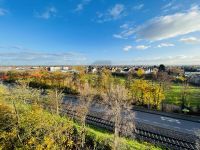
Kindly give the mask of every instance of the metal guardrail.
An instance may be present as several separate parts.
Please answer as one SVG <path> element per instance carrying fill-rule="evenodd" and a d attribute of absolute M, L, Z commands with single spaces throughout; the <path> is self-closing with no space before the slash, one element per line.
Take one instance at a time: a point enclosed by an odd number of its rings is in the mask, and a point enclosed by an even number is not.
<path fill-rule="evenodd" d="M 134 132 L 133 130 L 133 134 L 135 134 L 135 138 L 142 141 L 145 141 L 160 145 L 170 149 L 179 150 L 200 150 L 196 143 L 197 137 L 192 135 L 179 132 L 167 129 L 154 126 L 139 122 L 136 122 L 136 128 Z M 114 122 L 107 120 L 91 115 L 87 115 L 86 119 L 86 123 L 89 124 L 106 129 L 110 131 L 113 131 L 114 129 Z M 64 114 L 66 114 L 70 117 L 78 117 L 75 113 L 75 111 L 65 109 L 60 111 Z M 170 133 L 171 131 L 171 135 Z"/>

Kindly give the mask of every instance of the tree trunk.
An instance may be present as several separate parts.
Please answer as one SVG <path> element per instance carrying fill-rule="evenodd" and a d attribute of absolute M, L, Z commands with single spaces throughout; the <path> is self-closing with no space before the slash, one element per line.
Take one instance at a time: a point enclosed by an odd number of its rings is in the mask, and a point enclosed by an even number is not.
<path fill-rule="evenodd" d="M 81 147 L 84 148 L 85 142 L 85 125 L 86 117 L 84 117 L 82 127 L 83 127 L 82 136 Z"/>
<path fill-rule="evenodd" d="M 117 128 L 115 124 L 115 128 L 114 139 L 114 146 L 113 150 L 117 150 L 118 144 L 118 138 L 119 134 L 118 127 Z"/>
<path fill-rule="evenodd" d="M 119 136 L 120 124 L 120 112 L 122 112 L 118 109 L 116 109 L 115 124 L 114 139 L 114 143 L 113 150 L 118 150 L 118 140 Z"/>
<path fill-rule="evenodd" d="M 58 95 L 58 90 L 56 88 L 55 92 L 56 96 L 55 94 L 56 98 L 56 114 L 59 115 L 59 108 Z"/>

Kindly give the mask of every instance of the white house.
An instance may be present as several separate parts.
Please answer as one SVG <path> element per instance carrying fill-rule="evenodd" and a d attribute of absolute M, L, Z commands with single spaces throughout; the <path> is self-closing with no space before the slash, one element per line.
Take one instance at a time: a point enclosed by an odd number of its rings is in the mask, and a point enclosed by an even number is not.
<path fill-rule="evenodd" d="M 59 71 L 63 68 L 62 67 L 58 66 L 52 66 L 51 68 L 50 66 L 50 71 Z"/>

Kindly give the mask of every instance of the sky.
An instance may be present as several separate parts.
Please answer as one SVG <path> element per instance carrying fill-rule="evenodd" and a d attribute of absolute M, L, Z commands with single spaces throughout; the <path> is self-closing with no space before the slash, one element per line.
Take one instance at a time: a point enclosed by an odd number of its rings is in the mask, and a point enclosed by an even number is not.
<path fill-rule="evenodd" d="M 81 65 L 100 64 L 123 65 L 157 65 L 161 64 L 172 65 L 200 65 L 200 0 L 0 0 L 0 65 Z"/>

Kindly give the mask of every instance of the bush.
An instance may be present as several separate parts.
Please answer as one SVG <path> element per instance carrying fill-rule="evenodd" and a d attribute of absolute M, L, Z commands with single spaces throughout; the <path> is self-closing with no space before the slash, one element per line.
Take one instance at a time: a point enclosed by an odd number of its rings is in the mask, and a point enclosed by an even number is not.
<path fill-rule="evenodd" d="M 18 96 L 14 96 L 12 99 L 16 104 L 10 102 L 10 98 L 8 101 L 6 98 L 7 96 L 12 97 L 12 94 L 6 95 L 1 94 L 6 93 L 6 89 L 4 87 L 0 87 L 0 136 L 0 149 L 4 150 L 11 149 L 13 150 L 18 149 L 41 149 L 39 150 L 48 149 L 80 149 L 81 141 L 81 126 L 65 117 L 62 117 L 58 115 L 52 114 L 46 110 L 42 109 L 38 104 L 34 103 L 27 104 L 20 100 Z M 111 150 L 113 142 L 113 134 L 107 132 L 96 128 L 87 127 L 86 132 L 86 138 L 85 149 L 92 149 L 96 148 L 98 150 Z M 120 145 L 119 150 L 129 150 L 160 149 L 146 143 L 140 143 L 134 140 L 125 139 L 124 137 L 119 139 Z"/>

